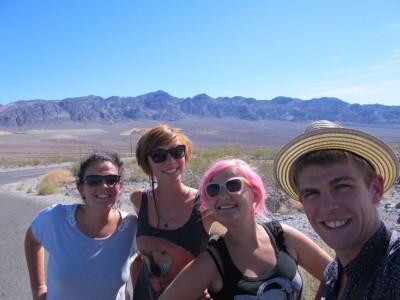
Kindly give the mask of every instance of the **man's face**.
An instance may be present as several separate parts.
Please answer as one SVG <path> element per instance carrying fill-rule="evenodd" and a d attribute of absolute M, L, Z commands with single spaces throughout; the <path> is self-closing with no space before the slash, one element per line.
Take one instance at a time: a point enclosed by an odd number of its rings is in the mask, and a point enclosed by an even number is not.
<path fill-rule="evenodd" d="M 336 251 L 338 257 L 343 256 L 350 260 L 356 256 L 361 250 L 364 245 L 376 231 L 380 223 L 380 220 L 376 206 L 381 198 L 383 191 L 383 181 L 381 176 L 376 176 L 371 185 L 367 186 L 361 172 L 352 159 L 341 163 L 336 163 L 326 166 L 322 166 L 314 164 L 303 168 L 299 174 L 298 182 L 299 184 L 299 197 L 304 207 L 305 212 L 310 223 L 314 229 L 327 244 Z"/>

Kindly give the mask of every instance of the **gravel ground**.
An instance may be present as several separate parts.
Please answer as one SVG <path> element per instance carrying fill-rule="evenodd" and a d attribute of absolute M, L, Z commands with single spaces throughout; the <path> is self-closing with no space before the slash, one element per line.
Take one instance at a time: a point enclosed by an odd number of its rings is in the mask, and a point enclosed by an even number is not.
<path fill-rule="evenodd" d="M 34 179 L 25 180 L 16 183 L 1 185 L 0 188 L 0 192 L 6 191 L 29 201 L 38 201 L 50 205 L 56 203 L 61 203 L 66 204 L 71 203 L 82 202 L 79 194 L 74 184 L 73 184 L 61 189 L 59 194 L 46 196 L 36 195 L 35 187 L 40 182 L 40 178 L 32 178 Z M 400 231 L 400 178 L 397 183 L 385 196 L 378 206 L 380 214 L 382 219 L 389 228 Z M 304 213 L 298 213 L 294 215 L 271 214 L 271 218 L 279 220 L 303 232 L 319 244 L 323 244 L 319 237 L 311 227 Z M 136 188 L 140 187 L 144 188 L 148 188 L 148 184 L 129 183 L 125 183 L 123 187 L 123 191 L 120 198 L 120 209 L 126 211 L 131 212 L 133 211 L 129 200 L 131 192 Z M 32 193 L 28 193 L 29 190 L 34 192 Z"/>

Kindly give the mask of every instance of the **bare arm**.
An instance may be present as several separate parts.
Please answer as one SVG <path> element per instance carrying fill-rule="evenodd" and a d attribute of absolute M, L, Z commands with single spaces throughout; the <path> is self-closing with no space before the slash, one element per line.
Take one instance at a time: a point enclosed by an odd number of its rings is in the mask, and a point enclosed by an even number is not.
<path fill-rule="evenodd" d="M 141 189 L 137 189 L 131 194 L 130 199 L 131 202 L 134 210 L 138 216 L 140 209 L 142 196 L 143 190 Z"/>
<path fill-rule="evenodd" d="M 320 281 L 323 279 L 323 273 L 326 267 L 332 259 L 329 255 L 309 238 L 304 234 L 297 230 L 287 225 L 282 224 L 285 236 L 285 240 L 287 245 L 289 249 L 295 256 L 300 266 L 301 266 L 308 272 L 313 276 Z M 320 283 L 314 299 L 321 299 L 323 294 L 322 284 Z"/>
<path fill-rule="evenodd" d="M 130 272 L 131 276 L 131 280 L 133 289 L 134 290 L 137 280 L 140 268 L 142 261 L 143 258 L 141 254 L 138 254 L 134 260 L 131 265 Z"/>
<path fill-rule="evenodd" d="M 194 300 L 198 299 L 204 296 L 205 290 L 215 285 L 220 276 L 216 267 L 209 254 L 204 250 L 197 258 L 185 266 L 179 274 L 165 290 L 158 299 L 161 300 L 173 300 L 177 299 Z"/>
<path fill-rule="evenodd" d="M 299 265 L 303 267 L 308 272 L 317 279 L 321 281 L 323 277 L 323 273 L 325 269 L 328 264 L 333 259 L 328 254 L 309 238 L 304 234 L 297 230 L 287 225 L 282 224 L 285 236 L 285 240 L 287 245 L 289 249 L 297 258 Z"/>
<path fill-rule="evenodd" d="M 47 291 L 47 287 L 45 282 L 44 257 L 44 249 L 40 243 L 36 240 L 32 233 L 31 227 L 29 228 L 26 234 L 25 241 L 25 252 L 26 258 L 29 274 L 32 293 L 34 300 L 41 300 L 46 299 Z"/>

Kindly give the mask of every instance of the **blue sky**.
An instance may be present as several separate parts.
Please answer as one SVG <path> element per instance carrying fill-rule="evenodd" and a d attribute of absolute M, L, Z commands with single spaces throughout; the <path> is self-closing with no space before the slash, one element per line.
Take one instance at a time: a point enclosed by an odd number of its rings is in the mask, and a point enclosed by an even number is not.
<path fill-rule="evenodd" d="M 55 100 L 90 95 L 96 95 L 106 98 L 112 96 L 136 96 L 162 89 L 175 97 L 185 98 L 205 93 L 212 97 L 244 96 L 262 100 L 269 100 L 281 95 L 307 100 L 322 97 L 336 97 L 350 103 L 400 105 L 400 0 L 291 0 L 239 0 L 64 0 L 0 0 L 0 105 L 20 100 L 45 99 Z"/>

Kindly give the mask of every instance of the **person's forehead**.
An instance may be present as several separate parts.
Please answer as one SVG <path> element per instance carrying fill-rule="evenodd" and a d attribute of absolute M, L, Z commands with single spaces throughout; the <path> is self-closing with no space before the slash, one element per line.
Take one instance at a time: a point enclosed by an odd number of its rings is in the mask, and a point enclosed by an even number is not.
<path fill-rule="evenodd" d="M 100 171 L 116 170 L 117 168 L 112 162 L 108 161 L 95 161 L 97 162 L 93 162 L 91 165 L 90 164 L 86 170 L 86 173 L 93 171 L 102 172 Z"/>
<path fill-rule="evenodd" d="M 173 142 L 169 143 L 164 143 L 156 147 L 156 149 L 163 149 L 167 150 L 175 147 L 178 145 L 179 145 L 179 143 Z"/>
<path fill-rule="evenodd" d="M 302 168 L 299 173 L 299 184 L 301 185 L 304 180 L 313 181 L 335 180 L 337 178 L 344 178 L 357 177 L 362 175 L 360 170 L 357 167 L 354 162 L 347 160 L 346 161 L 336 162 L 330 163 L 325 165 L 317 164 L 313 164 L 307 165 Z"/>
<path fill-rule="evenodd" d="M 222 171 L 216 173 L 211 179 L 212 182 L 220 181 L 224 181 L 230 178 L 235 177 L 241 176 L 237 171 L 231 168 L 223 170 L 220 170 Z"/>

